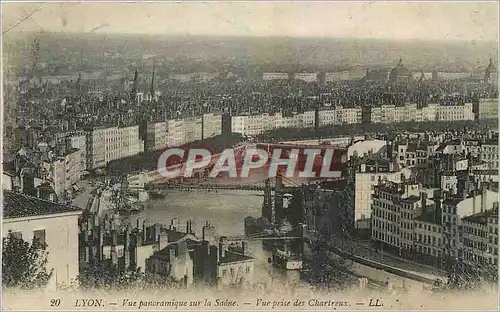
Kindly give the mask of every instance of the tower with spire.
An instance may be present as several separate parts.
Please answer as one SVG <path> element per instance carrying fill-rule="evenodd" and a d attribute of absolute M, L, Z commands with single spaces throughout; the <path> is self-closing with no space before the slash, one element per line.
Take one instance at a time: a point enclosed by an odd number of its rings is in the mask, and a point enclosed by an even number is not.
<path fill-rule="evenodd" d="M 485 69 L 484 76 L 484 82 L 488 83 L 490 82 L 491 76 L 494 72 L 494 67 L 493 65 L 492 58 L 490 58 L 488 67 Z"/>
<path fill-rule="evenodd" d="M 389 75 L 389 80 L 393 82 L 397 82 L 401 81 L 410 80 L 412 79 L 411 71 L 403 64 L 403 62 L 402 58 L 400 58 L 397 66 L 391 70 L 391 71 Z"/>
<path fill-rule="evenodd" d="M 155 64 L 153 64 L 153 68 L 151 81 L 150 88 L 150 101 L 152 102 L 154 100 L 155 92 L 154 86 L 155 74 Z"/>
<path fill-rule="evenodd" d="M 130 95 L 130 99 L 131 101 L 136 103 L 137 105 L 140 101 L 140 97 L 142 96 L 142 93 L 139 92 L 139 84 L 138 71 L 136 67 L 134 74 L 134 76 L 132 88 Z"/>

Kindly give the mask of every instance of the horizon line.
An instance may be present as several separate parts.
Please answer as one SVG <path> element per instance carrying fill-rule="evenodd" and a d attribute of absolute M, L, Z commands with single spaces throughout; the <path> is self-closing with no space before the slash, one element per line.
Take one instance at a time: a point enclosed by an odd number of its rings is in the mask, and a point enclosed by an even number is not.
<path fill-rule="evenodd" d="M 368 40 L 391 41 L 414 41 L 429 42 L 452 43 L 457 43 L 474 42 L 494 44 L 498 45 L 500 39 L 495 40 L 473 39 L 440 39 L 408 38 L 391 38 L 359 37 L 317 36 L 305 36 L 283 35 L 242 35 L 232 34 L 234 35 L 224 34 L 219 35 L 213 34 L 183 34 L 181 33 L 173 34 L 130 32 L 106 32 L 59 30 L 45 31 L 25 30 L 15 30 L 2 35 L 4 37 L 10 35 L 31 33 L 29 34 L 76 34 L 80 35 L 123 36 L 131 35 L 129 36 L 168 37 L 182 37 L 186 38 L 193 37 L 218 38 L 270 38 L 293 39 L 309 39 L 332 40 Z"/>

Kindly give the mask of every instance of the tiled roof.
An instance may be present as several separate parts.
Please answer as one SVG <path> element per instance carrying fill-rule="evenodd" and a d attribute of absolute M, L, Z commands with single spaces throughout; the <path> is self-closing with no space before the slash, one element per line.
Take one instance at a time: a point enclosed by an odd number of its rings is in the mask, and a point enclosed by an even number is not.
<path fill-rule="evenodd" d="M 447 198 L 443 200 L 443 204 L 449 205 L 450 206 L 455 206 L 459 203 L 464 200 L 463 198 L 459 198 L 451 197 L 452 198 Z"/>
<path fill-rule="evenodd" d="M 3 209 L 3 216 L 5 219 L 26 217 L 33 216 L 49 215 L 54 214 L 71 212 L 82 211 L 78 207 L 66 205 L 45 200 L 35 197 L 28 196 L 24 194 L 13 192 L 8 190 L 4 190 Z"/>
<path fill-rule="evenodd" d="M 403 202 L 408 203 L 414 203 L 420 201 L 420 197 L 418 196 L 412 195 L 406 198 L 402 199 Z"/>
<path fill-rule="evenodd" d="M 492 209 L 474 214 L 463 218 L 463 220 L 474 223 L 485 224 L 487 223 L 487 217 L 498 217 L 498 208 L 493 208 L 495 209 Z"/>
<path fill-rule="evenodd" d="M 227 264 L 231 263 L 244 261 L 253 260 L 253 258 L 249 256 L 239 253 L 229 250 L 225 252 L 225 257 L 219 259 L 219 263 L 223 264 Z"/>

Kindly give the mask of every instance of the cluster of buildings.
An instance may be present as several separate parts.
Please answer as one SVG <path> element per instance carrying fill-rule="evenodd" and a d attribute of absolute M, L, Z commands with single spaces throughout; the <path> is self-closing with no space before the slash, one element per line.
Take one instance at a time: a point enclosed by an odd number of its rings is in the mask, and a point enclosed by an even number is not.
<path fill-rule="evenodd" d="M 123 272 L 140 268 L 142 272 L 189 287 L 194 284 L 204 284 L 220 286 L 252 286 L 254 274 L 254 259 L 248 255 L 248 248 L 245 242 L 229 240 L 226 236 L 218 237 L 215 232 L 215 228 L 207 222 L 202 228 L 202 238 L 195 236 L 194 221 L 188 220 L 181 230 L 178 219 L 173 219 L 169 226 L 157 224 L 147 225 L 145 220 L 138 219 L 136 227 L 117 228 L 114 220 L 106 216 L 101 220 L 97 220 L 94 215 L 86 215 L 80 222 L 81 231 L 80 238 L 80 266 L 82 270 L 97 263 L 117 267 Z"/>
<path fill-rule="evenodd" d="M 421 71 L 413 72 L 404 65 L 401 58 L 396 67 L 392 68 L 383 67 L 367 69 L 357 68 L 343 70 L 332 72 L 300 72 L 296 73 L 276 72 L 264 72 L 261 79 L 265 81 L 280 80 L 300 80 L 306 82 L 322 82 L 326 83 L 333 82 L 359 80 L 364 80 L 374 82 L 401 82 L 424 79 L 441 80 L 474 79 L 478 79 L 490 83 L 496 83 L 498 80 L 498 76 L 491 59 L 483 74 L 472 74 L 469 72 L 441 72 L 437 71 L 429 72 L 423 72 Z"/>
<path fill-rule="evenodd" d="M 404 103 L 400 105 L 375 105 L 366 107 L 339 105 L 334 108 L 326 107 L 320 109 L 302 112 L 286 112 L 255 114 L 250 114 L 231 116 L 231 131 L 249 136 L 255 136 L 267 131 L 279 128 L 310 128 L 334 125 L 372 123 L 385 124 L 409 122 L 448 121 L 462 121 L 486 119 L 496 119 L 498 115 L 498 99 L 482 99 L 475 103 L 429 104 L 422 106 L 413 103 Z"/>
<path fill-rule="evenodd" d="M 5 235 L 9 233 L 30 243 L 34 240 L 47 244 L 47 269 L 53 272 L 47 288 L 53 289 L 79 284 L 78 277 L 89 267 L 100 266 L 110 270 L 113 266 L 120 272 L 138 269 L 154 277 L 186 287 L 196 284 L 206 284 L 221 287 L 246 287 L 254 283 L 254 259 L 248 255 L 248 248 L 244 242 L 233 242 L 226 237 L 218 237 L 213 226 L 207 223 L 203 226 L 202 237 L 198 238 L 195 234 L 194 222 L 187 220 L 185 228 L 180 229 L 178 219 L 174 219 L 168 227 L 160 224 L 147 225 L 146 221 L 138 220 L 137 227 L 119 227 L 116 220 L 107 216 L 100 218 L 93 214 L 75 207 L 4 189 L 4 215 L 3 226 Z M 94 200 L 93 204 L 98 205 Z"/>
<path fill-rule="evenodd" d="M 57 148 L 51 148 L 46 144 L 41 144 L 38 149 L 23 148 L 19 150 L 11 164 L 11 168 L 5 168 L 3 172 L 2 184 L 4 189 L 12 190 L 50 200 L 62 202 L 71 197 L 71 194 L 78 189 L 77 185 L 84 173 L 85 168 L 84 163 L 85 157 L 81 149 L 74 148 L 65 144 L 56 146 Z"/>
<path fill-rule="evenodd" d="M 449 256 L 468 264 L 496 266 L 498 261 L 498 133 L 476 133 L 472 132 L 467 134 L 423 134 L 401 135 L 393 140 L 369 140 L 357 142 L 350 146 L 348 153 L 354 178 L 353 197 L 353 222 L 358 230 L 369 230 L 372 240 L 399 255 L 421 260 L 436 265 L 441 265 Z"/>
<path fill-rule="evenodd" d="M 153 151 L 162 149 L 168 146 L 180 146 L 184 144 L 192 142 L 217 136 L 222 133 L 222 115 L 215 113 L 208 113 L 198 116 L 167 120 L 166 122 L 147 123 L 144 138 L 145 142 L 144 149 L 146 151 Z"/>
<path fill-rule="evenodd" d="M 498 132 L 465 131 L 461 133 L 422 133 L 400 134 L 384 139 L 366 138 L 355 141 L 348 146 L 347 154 L 350 173 L 346 181 L 338 182 L 328 194 L 314 189 L 317 195 L 307 194 L 304 203 L 305 219 L 308 228 L 334 240 L 347 231 L 371 240 L 376 249 L 391 253 L 395 256 L 437 267 L 444 268 L 453 263 L 461 263 L 466 268 L 473 268 L 487 274 L 496 274 L 498 263 L 498 205 L 499 201 L 498 174 Z"/>
<path fill-rule="evenodd" d="M 457 196 L 437 188 L 426 188 L 411 181 L 404 181 L 400 183 L 389 182 L 381 183 L 374 187 L 371 221 L 372 231 L 372 239 L 382 245 L 387 249 L 397 252 L 401 256 L 407 256 L 420 259 L 428 264 L 441 265 L 449 259 L 455 259 L 472 267 L 487 266 L 495 269 L 498 264 L 498 192 L 489 190 L 484 185 L 480 191 L 473 191 L 469 194 Z"/>
<path fill-rule="evenodd" d="M 17 145 L 22 147 L 18 152 L 15 159 L 23 158 L 25 162 L 43 166 L 48 173 L 46 179 L 52 182 L 58 194 L 63 190 L 68 188 L 79 180 L 80 176 L 91 170 L 105 167 L 111 161 L 136 155 L 145 151 L 153 151 L 162 149 L 168 146 L 178 146 L 195 141 L 213 137 L 222 134 L 222 118 L 220 114 L 210 113 L 195 117 L 189 117 L 169 120 L 164 122 L 148 122 L 133 126 L 93 127 L 78 131 L 58 132 L 54 135 L 47 135 L 43 129 L 38 127 L 27 127 L 18 132 L 16 137 Z M 21 163 L 15 170 L 14 174 L 20 177 L 22 169 Z M 42 158 L 43 162 L 38 162 L 35 158 Z M 37 170 L 40 174 L 36 178 L 42 178 L 41 171 Z"/>

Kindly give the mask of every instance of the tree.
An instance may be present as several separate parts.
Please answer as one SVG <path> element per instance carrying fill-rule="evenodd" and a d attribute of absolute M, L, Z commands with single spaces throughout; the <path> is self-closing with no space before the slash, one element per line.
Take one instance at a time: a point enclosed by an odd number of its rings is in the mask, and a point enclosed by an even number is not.
<path fill-rule="evenodd" d="M 350 286 L 354 279 L 350 273 L 351 265 L 346 259 L 339 257 L 329 257 L 329 251 L 326 242 L 315 242 L 311 247 L 312 254 L 310 263 L 311 271 L 310 279 L 313 284 L 321 288 L 326 289 L 332 288 L 335 289 L 341 289 Z"/>
<path fill-rule="evenodd" d="M 34 241 L 30 244 L 22 239 L 13 235 L 12 231 L 9 231 L 7 237 L 3 237 L 2 264 L 2 282 L 5 287 L 15 287 L 25 289 L 33 289 L 46 286 L 52 274 L 52 270 L 48 271 L 46 267 L 48 253 L 46 250 L 47 244 L 38 241 Z"/>
<path fill-rule="evenodd" d="M 88 289 L 102 288 L 125 289 L 136 288 L 134 289 L 168 288 L 177 286 L 180 283 L 177 283 L 170 278 L 159 277 L 149 273 L 145 273 L 139 268 L 134 269 L 130 268 L 126 270 L 119 270 L 117 266 L 109 263 L 109 261 L 104 261 L 100 263 L 92 265 L 82 271 L 78 278 L 78 280 L 80 287 Z"/>

